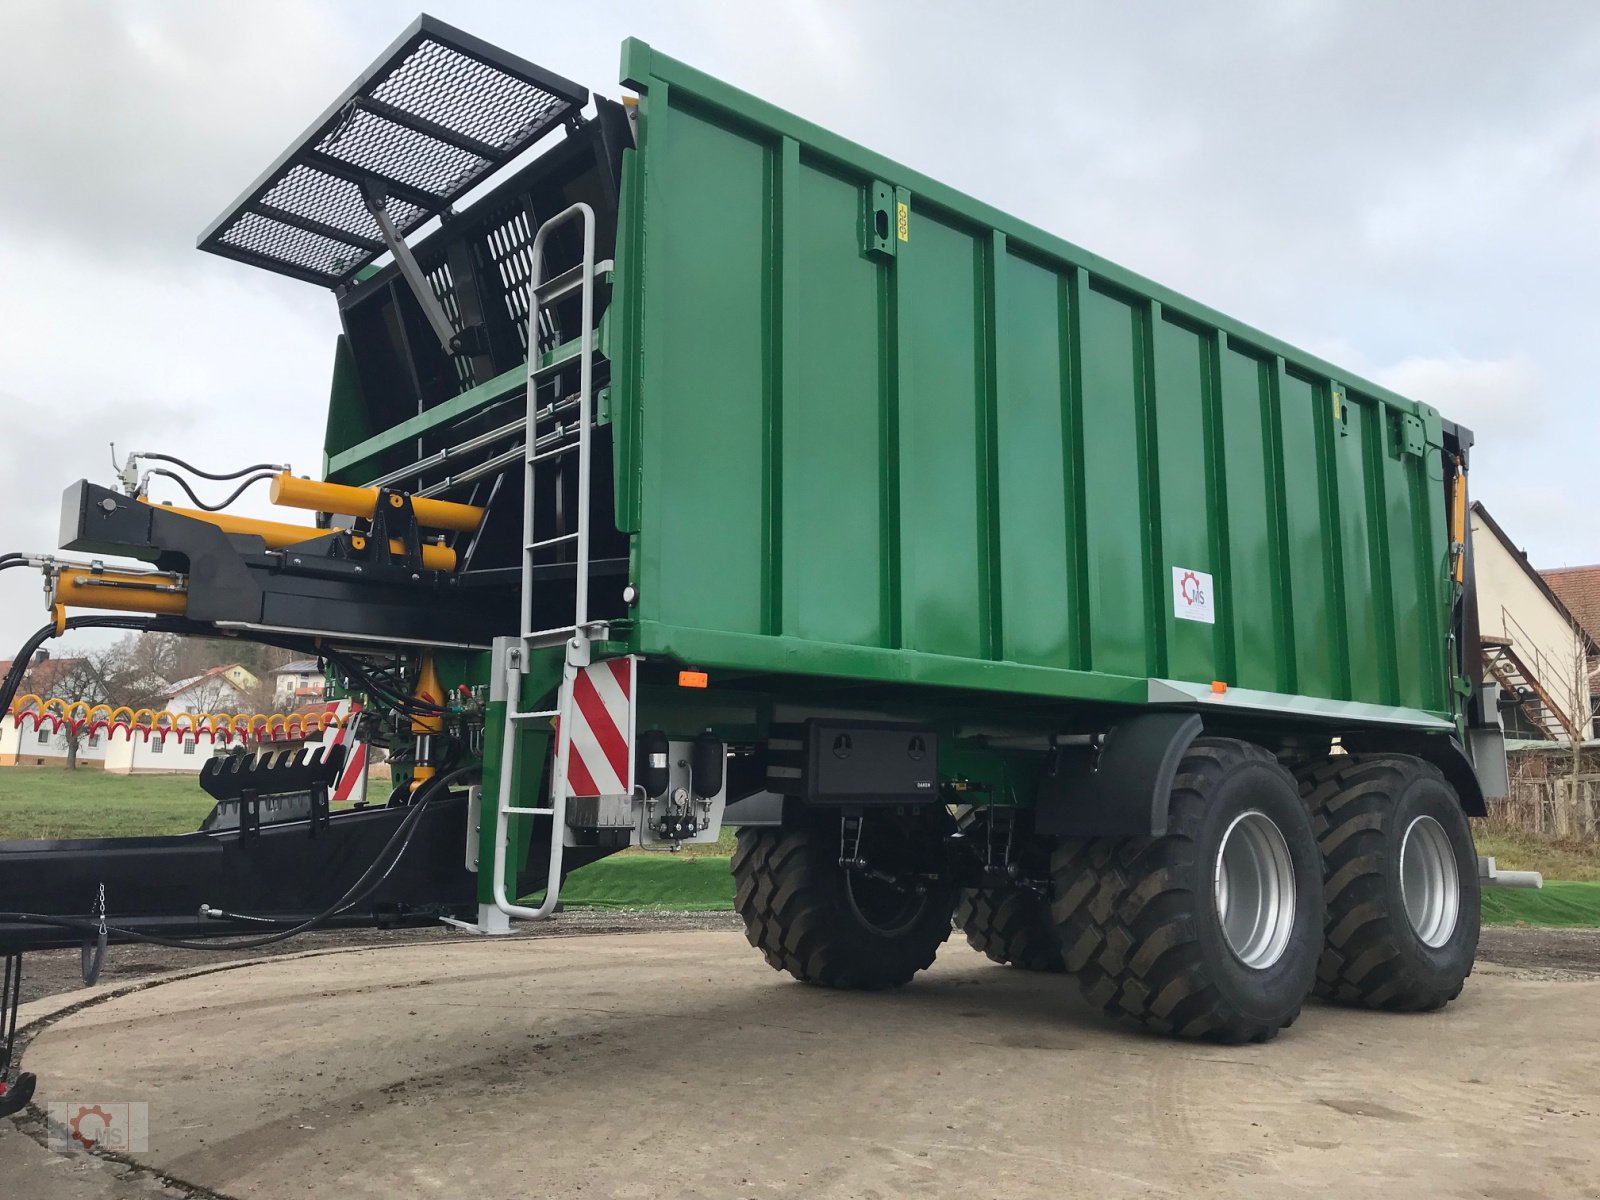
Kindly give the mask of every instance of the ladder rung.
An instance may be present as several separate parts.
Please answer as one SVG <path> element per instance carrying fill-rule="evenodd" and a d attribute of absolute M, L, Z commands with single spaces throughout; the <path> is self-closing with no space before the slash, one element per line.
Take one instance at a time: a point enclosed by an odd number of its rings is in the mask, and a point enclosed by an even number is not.
<path fill-rule="evenodd" d="M 574 624 L 556 627 L 552 627 L 530 632 L 525 632 L 522 636 L 524 640 L 559 634 L 572 634 L 577 632 L 580 627 Z"/>
<path fill-rule="evenodd" d="M 578 532 L 573 532 L 527 544 L 524 549 L 531 551 L 548 547 L 576 540 L 579 536 Z"/>
<path fill-rule="evenodd" d="M 531 374 L 532 378 L 537 380 L 559 372 L 576 361 L 579 357 L 579 349 L 572 343 L 567 343 L 549 352 L 554 356 L 552 361 L 535 367 Z M 568 346 L 574 347 L 568 350 Z"/>
<path fill-rule="evenodd" d="M 535 291 L 542 305 L 548 305 L 583 286 L 584 266 L 580 264 L 558 275 L 540 283 Z M 613 269 L 613 261 L 608 259 L 595 264 L 593 275 L 599 276 Z"/>
<path fill-rule="evenodd" d="M 559 710 L 552 709 L 510 714 L 513 720 L 549 719 L 559 716 Z"/>
<path fill-rule="evenodd" d="M 572 632 L 571 626 L 564 629 L 532 633 L 525 636 L 525 640 L 531 649 L 537 649 L 548 648 L 564 644 L 569 638 Z"/>
<path fill-rule="evenodd" d="M 582 263 L 550 279 L 541 282 L 535 290 L 540 306 L 547 306 L 582 287 L 584 274 Z"/>
<path fill-rule="evenodd" d="M 506 814 L 517 815 L 542 816 L 554 816 L 554 809 L 548 808 L 510 807 L 509 806 L 500 810 Z"/>
<path fill-rule="evenodd" d="M 576 444 L 566 444 L 536 453 L 528 461 L 533 464 L 552 458 L 563 456 L 578 448 Z"/>

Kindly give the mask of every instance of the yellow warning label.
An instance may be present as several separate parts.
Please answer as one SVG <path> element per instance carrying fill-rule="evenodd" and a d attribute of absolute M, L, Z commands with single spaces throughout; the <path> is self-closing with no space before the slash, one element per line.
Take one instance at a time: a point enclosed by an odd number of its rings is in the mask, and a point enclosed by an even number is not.
<path fill-rule="evenodd" d="M 897 237 L 900 242 L 909 242 L 909 213 L 908 204 L 901 202 L 897 204 Z"/>

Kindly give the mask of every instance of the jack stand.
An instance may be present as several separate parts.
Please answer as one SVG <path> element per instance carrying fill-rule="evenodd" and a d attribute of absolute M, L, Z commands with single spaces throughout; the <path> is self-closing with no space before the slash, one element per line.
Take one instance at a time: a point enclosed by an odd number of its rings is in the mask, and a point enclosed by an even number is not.
<path fill-rule="evenodd" d="M 513 933 L 509 916 L 492 904 L 485 905 L 479 904 L 479 920 L 475 923 L 448 917 L 442 917 L 441 922 L 470 933 L 485 936 L 504 936 Z"/>
<path fill-rule="evenodd" d="M 14 1084 L 8 1083 L 15 1045 L 17 1014 L 20 1002 L 20 986 L 22 974 L 22 952 L 5 954 L 3 982 L 0 986 L 0 1119 L 14 1115 L 26 1107 L 33 1098 L 37 1082 L 35 1076 L 25 1073 L 19 1074 Z"/>

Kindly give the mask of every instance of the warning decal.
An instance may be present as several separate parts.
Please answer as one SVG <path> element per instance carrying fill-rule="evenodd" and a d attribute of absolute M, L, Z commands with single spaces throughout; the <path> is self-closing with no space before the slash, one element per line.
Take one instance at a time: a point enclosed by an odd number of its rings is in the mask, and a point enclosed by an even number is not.
<path fill-rule="evenodd" d="M 636 657 L 628 656 L 594 663 L 580 670 L 573 684 L 573 726 L 567 777 L 568 795 L 580 797 L 630 795 L 633 788 L 633 749 L 634 725 L 633 698 L 636 688 Z"/>
<path fill-rule="evenodd" d="M 1215 624 L 1212 576 L 1208 573 L 1175 566 L 1172 570 L 1174 614 L 1175 618 Z"/>

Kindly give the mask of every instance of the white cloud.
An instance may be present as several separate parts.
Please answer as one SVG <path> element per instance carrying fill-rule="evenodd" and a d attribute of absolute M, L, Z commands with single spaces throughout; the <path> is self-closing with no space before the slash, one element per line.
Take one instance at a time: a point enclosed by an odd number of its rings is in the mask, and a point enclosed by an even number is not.
<path fill-rule="evenodd" d="M 1377 381 L 1405 396 L 1432 405 L 1451 420 L 1472 429 L 1480 442 L 1493 449 L 1544 436 L 1551 410 L 1548 397 L 1534 365 L 1524 357 L 1495 360 L 1477 360 L 1455 357 L 1442 359 L 1414 357 L 1377 371 Z"/>

